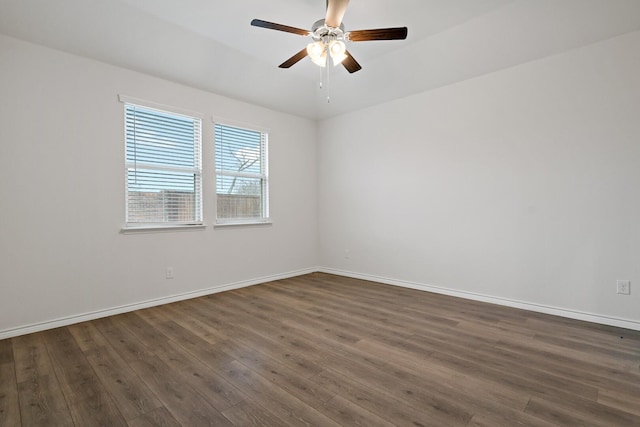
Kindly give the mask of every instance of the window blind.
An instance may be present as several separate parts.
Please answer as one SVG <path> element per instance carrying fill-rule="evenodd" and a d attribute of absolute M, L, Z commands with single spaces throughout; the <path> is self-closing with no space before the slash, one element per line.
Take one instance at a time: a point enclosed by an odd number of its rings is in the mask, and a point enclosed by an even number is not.
<path fill-rule="evenodd" d="M 133 104 L 125 103 L 126 172 L 127 196 L 126 221 L 128 225 L 154 224 L 173 225 L 202 224 L 201 151 L 201 119 Z"/>
<path fill-rule="evenodd" d="M 268 217 L 267 155 L 267 133 L 221 124 L 215 124 L 216 185 L 217 195 L 217 217 L 219 222 L 239 220 L 249 220 L 264 219 Z"/>

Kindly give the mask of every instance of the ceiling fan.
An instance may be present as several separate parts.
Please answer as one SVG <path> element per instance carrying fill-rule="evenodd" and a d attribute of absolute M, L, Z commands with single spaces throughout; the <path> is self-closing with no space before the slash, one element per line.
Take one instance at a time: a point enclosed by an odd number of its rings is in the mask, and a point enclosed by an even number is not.
<path fill-rule="evenodd" d="M 345 41 L 356 42 L 379 40 L 402 40 L 406 39 L 408 31 L 407 27 L 403 27 L 346 31 L 342 22 L 349 0 L 327 0 L 326 6 L 326 17 L 315 22 L 312 26 L 310 31 L 298 28 L 257 19 L 251 21 L 252 26 L 281 31 L 309 37 L 314 41 L 278 66 L 282 68 L 289 68 L 307 56 L 317 65 L 325 67 L 329 56 L 335 66 L 341 62 L 350 74 L 359 71 L 362 67 L 346 49 Z"/>

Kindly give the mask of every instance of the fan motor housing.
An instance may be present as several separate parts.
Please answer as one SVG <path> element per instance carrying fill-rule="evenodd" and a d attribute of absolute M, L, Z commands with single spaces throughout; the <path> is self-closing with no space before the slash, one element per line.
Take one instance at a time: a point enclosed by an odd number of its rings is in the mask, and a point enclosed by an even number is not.
<path fill-rule="evenodd" d="M 344 24 L 341 24 L 339 28 L 330 27 L 325 24 L 325 19 L 320 19 L 313 24 L 311 30 L 311 36 L 315 41 L 328 40 L 345 40 Z"/>

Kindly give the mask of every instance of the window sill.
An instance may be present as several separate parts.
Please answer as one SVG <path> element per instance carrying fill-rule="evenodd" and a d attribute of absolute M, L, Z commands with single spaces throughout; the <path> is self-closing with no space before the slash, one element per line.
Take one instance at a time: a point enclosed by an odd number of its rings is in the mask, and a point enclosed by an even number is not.
<path fill-rule="evenodd" d="M 193 231 L 197 231 L 206 229 L 206 224 L 198 224 L 196 225 L 178 225 L 156 226 L 134 226 L 122 228 L 120 232 L 122 234 L 130 234 L 151 233 L 174 232 Z"/>
<path fill-rule="evenodd" d="M 272 222 L 269 220 L 261 220 L 257 221 L 245 221 L 247 222 L 239 221 L 221 222 L 213 225 L 213 228 L 241 227 L 247 226 L 251 227 L 256 226 L 271 226 Z"/>

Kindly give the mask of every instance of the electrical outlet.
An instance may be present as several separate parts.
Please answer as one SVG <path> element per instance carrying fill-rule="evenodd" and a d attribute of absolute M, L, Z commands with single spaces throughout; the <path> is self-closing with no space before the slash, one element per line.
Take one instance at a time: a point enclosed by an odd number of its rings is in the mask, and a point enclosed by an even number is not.
<path fill-rule="evenodd" d="M 165 273 L 166 279 L 173 279 L 174 277 L 174 271 L 172 267 L 167 267 Z"/>
<path fill-rule="evenodd" d="M 630 281 L 628 280 L 617 280 L 617 293 L 620 294 L 629 295 L 630 293 Z"/>

